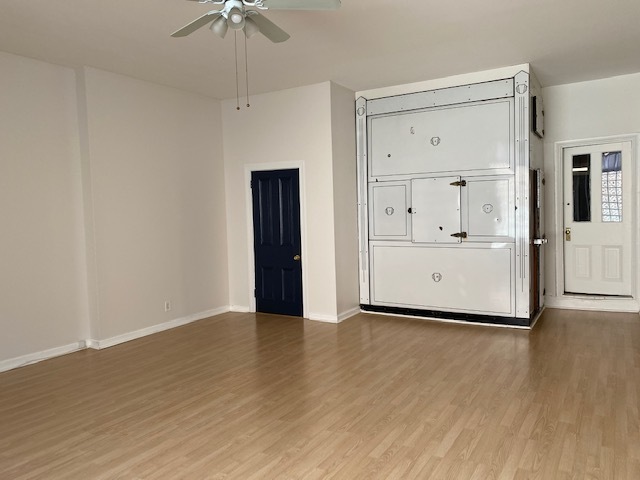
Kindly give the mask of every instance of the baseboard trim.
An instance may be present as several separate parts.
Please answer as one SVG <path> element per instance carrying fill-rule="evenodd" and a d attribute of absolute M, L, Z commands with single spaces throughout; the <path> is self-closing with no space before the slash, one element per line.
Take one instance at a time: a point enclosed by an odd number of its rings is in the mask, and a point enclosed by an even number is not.
<path fill-rule="evenodd" d="M 640 307 L 638 300 L 631 298 L 620 298 L 604 297 L 592 298 L 575 295 L 564 295 L 560 296 L 545 296 L 545 306 L 550 308 L 582 310 L 610 312 L 633 313 L 639 313 Z"/>
<path fill-rule="evenodd" d="M 184 325 L 213 316 L 228 312 L 232 309 L 228 306 L 222 307 L 201 312 L 176 319 L 167 322 L 102 340 L 88 339 L 79 341 L 74 343 L 4 360 L 0 360 L 0 372 L 11 370 L 17 368 L 60 356 L 87 348 L 98 349 L 106 348 L 159 332 Z"/>
<path fill-rule="evenodd" d="M 351 309 L 345 311 L 337 315 L 337 322 L 339 323 L 347 319 L 360 313 L 361 311 L 360 306 L 358 306 Z"/>
<path fill-rule="evenodd" d="M 332 315 L 313 313 L 309 313 L 307 318 L 310 320 L 322 322 L 327 323 L 339 323 L 361 312 L 360 306 L 347 310 L 337 315 Z"/>
<path fill-rule="evenodd" d="M 250 313 L 251 311 L 250 307 L 249 306 L 235 305 L 231 305 L 229 311 L 239 313 Z"/>
<path fill-rule="evenodd" d="M 179 318 L 166 322 L 130 332 L 102 340 L 89 339 L 85 342 L 90 348 L 99 349 L 107 348 L 156 333 L 188 324 L 200 320 L 225 313 L 231 311 L 229 306 L 222 307 L 205 311 Z"/>
<path fill-rule="evenodd" d="M 85 345 L 85 341 L 79 341 L 70 344 L 49 349 L 21 356 L 0 361 L 0 372 L 3 372 L 49 359 L 84 349 Z"/>
<path fill-rule="evenodd" d="M 309 313 L 308 315 L 308 319 L 313 321 L 317 321 L 327 323 L 332 323 L 336 324 L 339 323 L 338 317 L 335 315 L 319 314 L 313 313 Z"/>

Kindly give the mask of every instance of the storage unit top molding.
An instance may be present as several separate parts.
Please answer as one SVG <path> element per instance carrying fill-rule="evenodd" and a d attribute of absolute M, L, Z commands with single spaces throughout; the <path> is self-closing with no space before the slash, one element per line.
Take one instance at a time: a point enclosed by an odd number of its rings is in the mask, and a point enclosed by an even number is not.
<path fill-rule="evenodd" d="M 509 78 L 476 84 L 459 86 L 375 99 L 367 101 L 367 115 L 377 115 L 450 105 L 479 101 L 514 97 L 514 78 Z"/>

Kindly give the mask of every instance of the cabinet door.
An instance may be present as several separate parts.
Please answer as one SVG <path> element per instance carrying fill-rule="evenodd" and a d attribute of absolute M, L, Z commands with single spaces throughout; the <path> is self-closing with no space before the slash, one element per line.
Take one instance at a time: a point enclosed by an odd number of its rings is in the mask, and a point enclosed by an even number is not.
<path fill-rule="evenodd" d="M 370 237 L 373 239 L 393 239 L 408 240 L 410 233 L 410 222 L 408 210 L 409 190 L 409 182 L 381 182 L 370 185 Z"/>
<path fill-rule="evenodd" d="M 512 167 L 513 137 L 513 98 L 497 101 L 483 102 L 436 109 L 430 109 L 412 113 L 396 114 L 374 118 L 370 122 L 371 150 L 370 177 L 388 177 L 396 175 L 409 175 L 444 172 L 457 172 L 476 173 L 501 170 L 503 174 Z"/>
<path fill-rule="evenodd" d="M 463 228 L 468 234 L 468 241 L 513 241 L 515 231 L 514 227 L 515 207 L 514 203 L 513 176 L 504 175 L 499 176 L 465 177 L 466 185 L 462 190 L 462 208 Z"/>
<path fill-rule="evenodd" d="M 514 315 L 514 290 L 511 280 L 513 276 L 513 253 L 510 245 L 499 248 L 488 248 L 477 245 L 453 246 L 414 246 L 378 244 L 371 248 L 372 268 L 372 304 L 457 311 L 473 313 L 504 315 Z"/>
<path fill-rule="evenodd" d="M 418 243 L 460 243 L 462 239 L 451 236 L 461 232 L 460 198 L 460 187 L 455 185 L 460 181 L 460 177 L 431 177 L 433 178 L 415 179 L 411 181 L 412 200 L 411 204 L 412 216 L 412 241 Z"/>

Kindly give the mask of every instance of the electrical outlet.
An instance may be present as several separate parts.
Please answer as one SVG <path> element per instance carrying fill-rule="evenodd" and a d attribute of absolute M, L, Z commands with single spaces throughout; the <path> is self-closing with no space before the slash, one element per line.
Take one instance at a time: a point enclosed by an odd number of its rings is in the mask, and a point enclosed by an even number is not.
<path fill-rule="evenodd" d="M 171 301 L 167 300 L 164 303 L 164 308 L 165 312 L 167 312 L 171 310 Z"/>

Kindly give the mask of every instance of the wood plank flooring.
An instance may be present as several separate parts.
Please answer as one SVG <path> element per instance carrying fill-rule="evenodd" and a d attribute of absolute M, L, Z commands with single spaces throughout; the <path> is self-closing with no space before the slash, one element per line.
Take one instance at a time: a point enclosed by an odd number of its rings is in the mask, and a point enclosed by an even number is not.
<path fill-rule="evenodd" d="M 532 332 L 361 314 L 337 326 L 277 316 L 230 313 L 100 351 L 86 350 L 0 374 L 0 479 L 8 479 L 390 479 L 640 479 L 640 320 L 639 315 L 547 310 Z"/>

